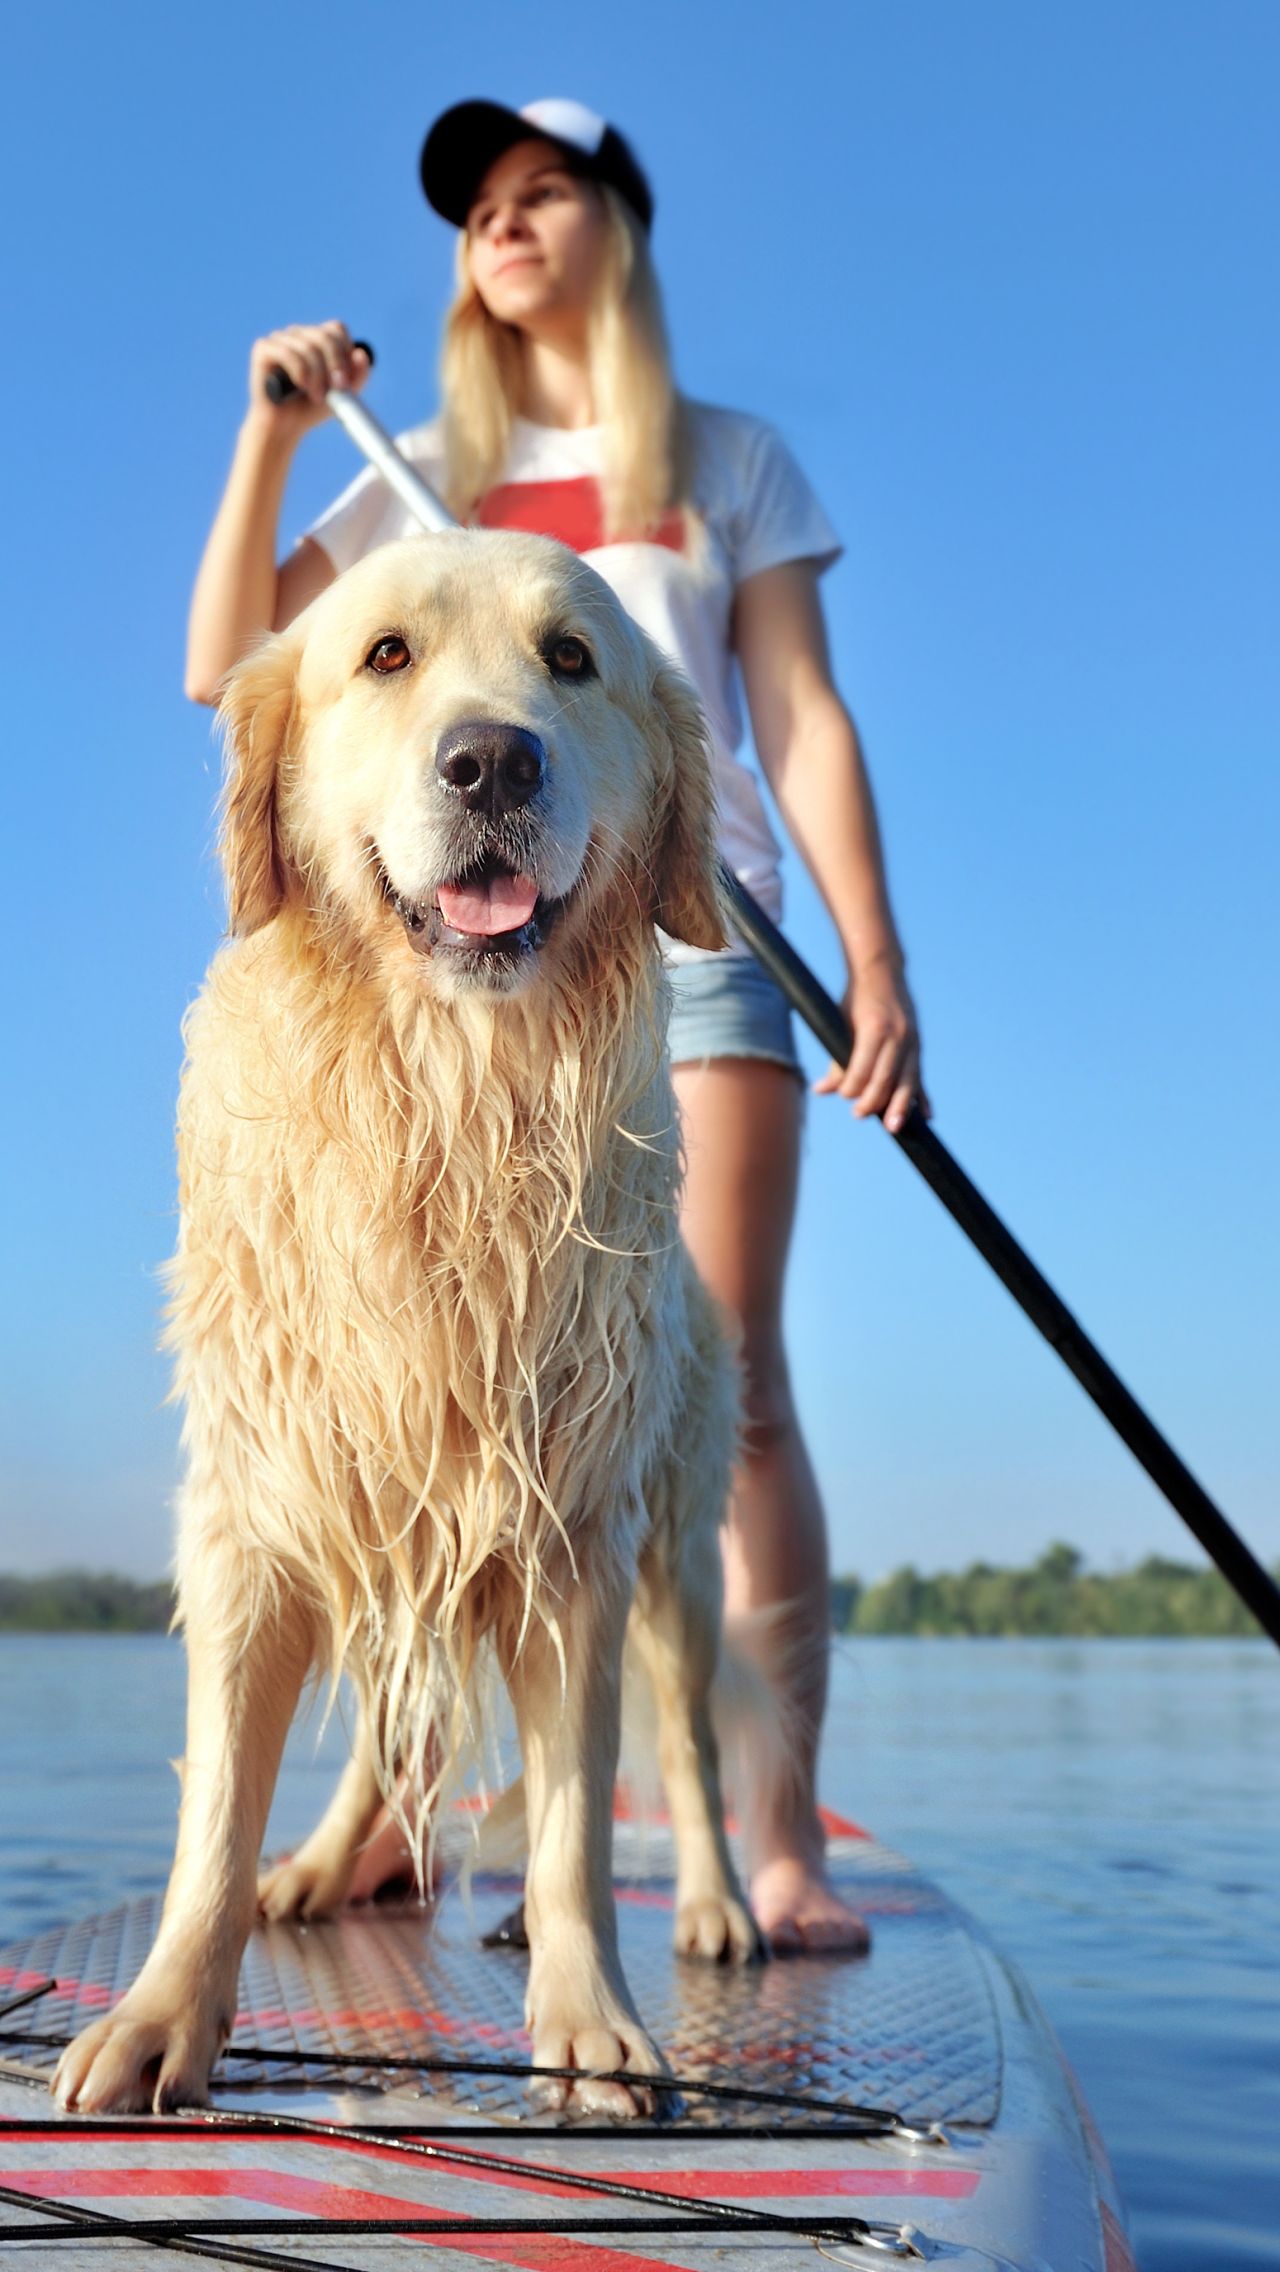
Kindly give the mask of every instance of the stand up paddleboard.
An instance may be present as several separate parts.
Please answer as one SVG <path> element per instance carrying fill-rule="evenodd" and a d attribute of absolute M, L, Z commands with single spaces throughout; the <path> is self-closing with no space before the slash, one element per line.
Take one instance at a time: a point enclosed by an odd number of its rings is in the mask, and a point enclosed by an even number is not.
<path fill-rule="evenodd" d="M 548 2272 L 792 2272 L 821 2258 L 852 2266 L 934 2261 L 961 2272 L 1133 2272 L 1107 2155 L 1053 2037 L 1025 1985 L 971 1922 L 902 1859 L 850 1823 L 828 1816 L 832 1876 L 873 1929 L 870 1956 L 788 1959 L 730 1970 L 675 1959 L 671 1949 L 674 1855 L 665 1826 L 622 1818 L 615 1828 L 615 1874 L 623 1964 L 639 2009 L 682 2085 L 662 2121 L 611 2125 L 541 2114 L 529 2104 L 523 1951 L 482 1944 L 521 1895 L 518 1878 L 477 1873 L 468 1899 L 455 1881 L 433 1905 L 364 1906 L 323 1924 L 259 1924 L 245 1952 L 235 2033 L 213 2076 L 211 2109 L 166 2118 L 61 2116 L 44 2093 L 63 2042 L 121 1997 L 141 1968 L 159 1921 L 157 1897 L 0 1949 L 0 2245 L 10 2263 L 51 2272 L 201 2256 L 232 2264 L 393 2272 L 459 2260 Z"/>

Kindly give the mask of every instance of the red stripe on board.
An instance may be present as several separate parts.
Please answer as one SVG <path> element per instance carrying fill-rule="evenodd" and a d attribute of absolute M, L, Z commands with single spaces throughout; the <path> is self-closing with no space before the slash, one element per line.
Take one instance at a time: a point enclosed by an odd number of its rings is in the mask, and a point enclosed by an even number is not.
<path fill-rule="evenodd" d="M 487 492 L 476 508 L 475 521 L 484 528 L 521 530 L 558 539 L 579 553 L 597 550 L 607 543 L 642 542 L 683 553 L 685 546 L 685 527 L 682 513 L 670 510 L 654 530 L 629 536 L 606 536 L 601 485 L 596 477 L 588 475 L 566 479 L 498 484 Z"/>
<path fill-rule="evenodd" d="M 969 2199 L 980 2184 L 981 2172 L 961 2169 L 886 2169 L 878 2166 L 866 2169 L 831 2168 L 739 2170 L 687 2169 L 680 2171 L 623 2169 L 588 2173 L 610 2183 L 625 2183 L 694 2200 L 731 2199 L 883 2197 L 896 2194 L 948 2199 Z M 530 2161 L 525 2178 L 497 2169 L 459 2168 L 442 2155 L 435 2164 L 498 2186 L 506 2185 L 566 2197 L 580 2190 L 557 2182 L 556 2170 Z M 326 2140 L 343 2152 L 409 2154 L 412 2149 L 361 2139 Z"/>
<path fill-rule="evenodd" d="M 193 2198 L 249 2200 L 307 2215 L 390 2219 L 401 2214 L 444 2216 L 461 2212 L 268 2168 L 91 2167 L 0 2171 L 0 2183 L 33 2197 L 82 2198 Z M 594 2176 L 691 2201 L 898 2198 L 971 2199 L 982 2174 L 972 2170 L 872 2169 L 711 2170 L 590 2172 Z M 432 2167 L 477 2184 L 565 2199 L 590 2197 L 530 2165 L 528 2177 L 452 2163 L 441 2157 Z M 1128 2247 L 1106 2208 L 1102 2211 L 1109 2249 Z M 368 2146 L 366 2141 L 324 2141 L 344 2151 Z M 1132 2264 L 1126 2255 L 1115 2255 L 1116 2268 Z"/>
<path fill-rule="evenodd" d="M 0 2182 L 36 2199 L 230 2198 L 307 2215 L 389 2221 L 408 2215 L 427 2218 L 458 2213 L 418 2202 L 267 2169 L 225 2170 L 75 2168 L 71 2169 L 0 2171 Z M 495 2265 L 521 2267 L 523 2272 L 689 2272 L 670 2257 L 657 2260 L 605 2245 L 577 2242 L 559 2233 L 544 2241 L 528 2236 L 487 2236 L 483 2241 L 458 2234 L 403 2236 L 430 2246 L 450 2249 Z M 490 2182 L 486 2172 L 478 2181 Z"/>
<path fill-rule="evenodd" d="M 625 2170 L 598 2174 L 642 2188 L 648 2187 L 694 2201 L 720 2199 L 764 2200 L 911 2196 L 961 2200 L 970 2198 L 978 2187 L 981 2172 L 970 2170 L 825 2169 L 813 2167 L 789 2170 L 689 2170 L 668 2173 Z"/>
<path fill-rule="evenodd" d="M 1105 2255 L 1105 2272 L 1137 2272 L 1136 2263 L 1127 2238 L 1114 2215 L 1105 2202 L 1099 2202 L 1099 2208 Z"/>
<path fill-rule="evenodd" d="M 269 2189 L 288 2174 L 256 2169 L 142 2167 L 138 2168 L 71 2167 L 0 2171 L 0 2183 L 31 2196 L 61 2199 L 104 2198 L 172 2198 L 247 2199 L 278 2207 L 300 2206 L 310 2213 L 313 2206 L 309 2190 L 306 2204 L 274 2197 Z M 395 2213 L 389 2199 L 386 2207 L 376 2213 L 381 2216 Z M 314 2181 L 299 2178 L 296 2183 L 311 2190 Z M 421 2213 L 429 2215 L 437 2213 L 428 2207 Z"/>
<path fill-rule="evenodd" d="M 407 2214 L 427 2218 L 455 2213 L 415 2201 L 268 2169 L 167 2169 L 111 2170 L 84 2169 L 0 2171 L 0 2182 L 35 2199 L 230 2199 L 318 2218 L 356 2217 L 391 2222 Z M 862 2172 L 834 2171 L 627 2173 L 636 2184 L 694 2199 L 757 2197 L 794 2198 L 897 2196 L 967 2197 L 979 2183 L 978 2173 L 958 2171 L 897 2173 L 875 2169 Z M 658 2260 L 595 2242 L 577 2242 L 565 2233 L 539 2239 L 495 2236 L 483 2242 L 457 2234 L 403 2236 L 483 2262 L 532 2272 L 682 2272 L 674 2257 Z M 506 2172 L 480 2171 L 467 2166 L 457 2171 L 464 2179 L 561 2197 L 575 2190 L 532 2175 L 527 2183 Z M 387 2150 L 366 2140 L 341 2141 L 348 2149 L 383 2154 Z M 1116 2260 L 1115 2272 L 1123 2272 L 1123 2260 Z"/>
<path fill-rule="evenodd" d="M 832 1836 L 866 1840 L 871 1838 L 872 1834 L 859 1824 L 824 1806 L 819 1806 L 818 1811 L 820 1821 L 828 1834 Z"/>
<path fill-rule="evenodd" d="M 285 2170 L 0 2170 L 0 2182 L 33 2200 L 44 2196 L 50 2202 L 121 2199 L 234 2199 L 266 2208 L 286 2208 L 303 2217 L 363 2217 L 392 2223 L 398 2217 L 451 2217 L 460 2211 L 308 2177 L 295 2177 Z M 435 2249 L 450 2249 L 492 2265 L 518 2265 L 522 2272 L 688 2272 L 671 2256 L 643 2256 L 550 2232 L 544 2241 L 520 2232 L 507 2242 L 497 2235 L 470 2241 L 464 2233 L 405 2233 L 405 2238 Z"/>
<path fill-rule="evenodd" d="M 390 2219 L 398 2215 L 445 2216 L 462 2212 L 268 2167 L 88 2167 L 0 2171 L 0 2182 L 31 2197 L 84 2198 L 193 2198 L 249 2200 L 307 2215 Z M 605 2183 L 618 2182 L 691 2201 L 911 2197 L 968 2200 L 980 2185 L 980 2173 L 973 2170 L 871 2169 L 714 2170 L 590 2172 Z M 589 2196 L 530 2165 L 529 2177 L 453 2163 L 443 2158 L 432 2162 L 433 2169 L 477 2184 L 588 2203 Z M 1109 2243 L 1127 2247 L 1109 2211 L 1103 2210 Z M 360 2148 L 367 2142 L 325 2140 L 325 2145 Z"/>
<path fill-rule="evenodd" d="M 636 1806 L 625 1781 L 619 1781 L 615 1786 L 612 1812 L 614 1820 L 624 1822 L 639 1818 L 653 1825 L 669 1826 L 669 1817 L 664 1808 L 658 1804 Z M 462 1793 L 450 1802 L 452 1811 L 465 1815 L 486 1816 L 492 1811 L 495 1802 L 492 1794 Z M 511 1869 L 497 1866 L 491 1873 L 481 1866 L 480 1875 L 510 1878 L 514 1882 L 518 1882 L 517 1874 Z"/>
<path fill-rule="evenodd" d="M 77 1978 L 58 1977 L 49 1992 L 50 1997 L 75 1997 L 82 2003 L 107 2007 L 117 2000 L 126 1991 L 110 1989 L 102 1986 L 82 1984 Z M 43 1971 L 35 1972 L 8 1967 L 0 1967 L 0 1987 L 11 1987 L 20 1990 L 41 1985 L 49 1976 Z"/>

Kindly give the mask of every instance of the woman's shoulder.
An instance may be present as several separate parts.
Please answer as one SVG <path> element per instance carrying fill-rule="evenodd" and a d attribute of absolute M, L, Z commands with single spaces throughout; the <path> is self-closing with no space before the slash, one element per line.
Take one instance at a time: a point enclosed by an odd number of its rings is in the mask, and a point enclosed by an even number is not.
<path fill-rule="evenodd" d="M 776 425 L 754 414 L 685 399 L 691 447 L 693 500 L 710 523 L 724 531 L 736 581 L 786 560 L 814 558 L 825 564 L 836 558 L 841 544 L 806 475 Z"/>
<path fill-rule="evenodd" d="M 799 468 L 779 429 L 769 420 L 754 413 L 684 397 L 683 402 L 693 464 L 694 485 L 705 505 L 734 504 L 781 476 L 799 476 Z"/>
<path fill-rule="evenodd" d="M 778 439 L 777 430 L 769 421 L 753 413 L 684 396 L 682 404 L 695 451 L 730 459 L 745 459 L 770 442 Z"/>
<path fill-rule="evenodd" d="M 777 425 L 754 413 L 684 398 L 695 494 L 703 510 L 752 514 L 777 495 L 808 494 L 808 480 Z"/>

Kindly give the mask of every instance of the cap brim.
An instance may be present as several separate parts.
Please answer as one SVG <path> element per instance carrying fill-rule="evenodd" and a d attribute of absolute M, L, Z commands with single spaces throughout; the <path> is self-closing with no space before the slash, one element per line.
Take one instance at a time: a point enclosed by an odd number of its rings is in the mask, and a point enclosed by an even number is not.
<path fill-rule="evenodd" d="M 426 135 L 420 159 L 420 179 L 428 202 L 443 218 L 460 228 L 464 227 L 476 193 L 488 169 L 509 147 L 526 140 L 554 140 L 513 110 L 486 100 L 471 100 L 456 105 L 442 114 Z"/>

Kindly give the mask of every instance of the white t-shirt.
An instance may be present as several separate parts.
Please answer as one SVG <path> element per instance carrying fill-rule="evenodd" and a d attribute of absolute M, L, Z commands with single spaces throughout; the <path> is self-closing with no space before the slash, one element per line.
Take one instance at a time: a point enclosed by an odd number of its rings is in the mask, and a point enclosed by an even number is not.
<path fill-rule="evenodd" d="M 479 526 L 523 529 L 557 538 L 579 552 L 607 581 L 637 622 L 684 671 L 700 697 L 709 724 L 723 856 L 776 921 L 781 917 L 780 855 L 756 778 L 738 754 L 743 736 L 742 704 L 729 632 L 734 589 L 749 577 L 784 562 L 811 559 L 824 569 L 839 555 L 840 542 L 801 470 L 777 433 L 764 422 L 742 413 L 690 404 L 693 429 L 693 502 L 706 533 L 689 549 L 683 516 L 674 511 L 643 541 L 604 541 L 600 484 L 603 428 L 561 429 L 516 420 L 503 480 L 481 499 L 473 518 Z M 416 532 L 412 515 L 371 468 L 361 473 L 307 532 L 341 572 L 374 548 Z M 398 436 L 398 447 L 431 487 L 441 487 L 444 461 L 437 421 Z M 675 960 L 700 959 L 698 951 L 673 941 L 668 951 Z M 736 939 L 730 952 L 748 953 Z"/>

